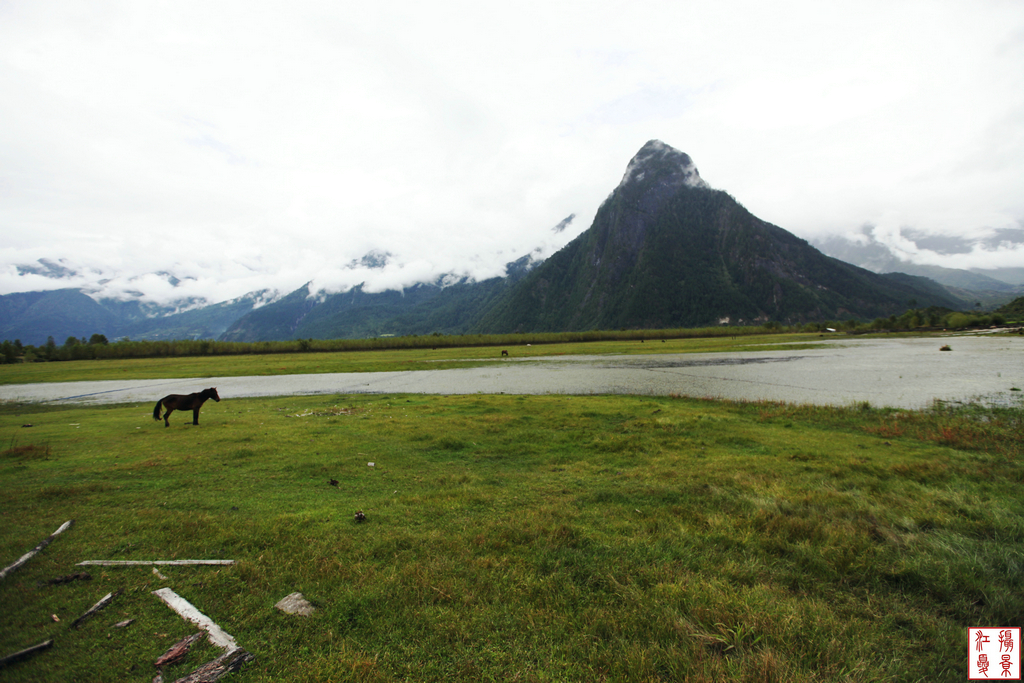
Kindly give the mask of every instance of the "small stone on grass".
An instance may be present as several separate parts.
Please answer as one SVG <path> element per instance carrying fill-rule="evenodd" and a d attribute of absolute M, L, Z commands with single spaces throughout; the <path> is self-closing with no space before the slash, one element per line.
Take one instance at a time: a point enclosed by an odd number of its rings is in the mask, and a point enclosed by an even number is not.
<path fill-rule="evenodd" d="M 298 614 L 304 616 L 310 616 L 315 610 L 314 606 L 308 601 L 304 597 L 300 592 L 295 592 L 282 599 L 274 606 L 288 614 Z"/>

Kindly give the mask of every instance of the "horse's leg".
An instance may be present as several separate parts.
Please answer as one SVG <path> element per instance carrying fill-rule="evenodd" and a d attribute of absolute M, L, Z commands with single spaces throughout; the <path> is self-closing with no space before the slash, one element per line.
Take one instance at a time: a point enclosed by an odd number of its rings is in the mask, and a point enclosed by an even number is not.
<path fill-rule="evenodd" d="M 165 427 L 169 427 L 168 416 L 172 413 L 174 409 L 169 407 L 168 406 L 166 412 L 163 417 L 165 423 Z"/>
<path fill-rule="evenodd" d="M 197 407 L 193 409 L 193 425 L 198 426 L 199 424 L 198 420 L 200 409 L 201 408 Z"/>

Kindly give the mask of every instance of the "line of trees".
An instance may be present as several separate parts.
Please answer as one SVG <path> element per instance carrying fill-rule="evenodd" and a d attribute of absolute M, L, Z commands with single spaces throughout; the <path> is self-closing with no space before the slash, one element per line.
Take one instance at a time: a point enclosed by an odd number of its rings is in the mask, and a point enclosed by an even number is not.
<path fill-rule="evenodd" d="M 37 361 L 83 359 L 98 357 L 94 353 L 95 348 L 108 345 L 108 340 L 103 334 L 93 334 L 88 340 L 84 338 L 68 337 L 62 346 L 58 346 L 52 336 L 48 338 L 46 344 L 38 347 L 30 345 L 23 345 L 19 338 L 13 341 L 5 340 L 0 346 L 0 363 L 12 363 L 22 361 L 30 362 Z"/>
<path fill-rule="evenodd" d="M 921 328 L 957 329 L 980 328 L 1003 325 L 1006 321 L 1005 317 L 998 313 L 972 313 L 951 311 L 947 309 L 935 307 L 921 309 L 910 309 L 900 316 L 891 316 L 887 318 L 877 318 L 870 325 L 870 329 L 877 330 L 911 330 Z"/>
<path fill-rule="evenodd" d="M 232 342 L 209 340 L 195 340 L 133 341 L 127 338 L 109 342 L 99 334 L 88 340 L 69 337 L 63 345 L 58 346 L 51 337 L 44 346 L 22 345 L 19 340 L 3 342 L 4 362 L 37 362 L 75 360 L 234 355 L 383 350 L 398 349 L 533 345 L 597 341 L 684 338 L 748 335 L 788 331 L 788 328 L 768 329 L 761 327 L 688 328 L 661 330 L 605 330 L 573 332 L 484 335 L 446 335 L 440 334 L 360 339 L 306 339 L 254 342 Z"/>

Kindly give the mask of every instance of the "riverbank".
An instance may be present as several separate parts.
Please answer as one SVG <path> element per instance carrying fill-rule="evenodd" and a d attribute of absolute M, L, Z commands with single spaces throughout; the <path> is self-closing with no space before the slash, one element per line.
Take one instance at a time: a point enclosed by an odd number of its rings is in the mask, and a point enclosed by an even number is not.
<path fill-rule="evenodd" d="M 841 406 L 861 403 L 915 409 L 927 407 L 937 400 L 951 402 L 979 401 L 1013 405 L 1024 389 L 1024 337 L 973 335 L 940 338 L 920 337 L 859 339 L 831 338 L 783 350 L 767 345 L 763 351 L 637 355 L 562 355 L 513 358 L 479 367 L 391 372 L 359 372 L 237 377 L 197 377 L 10 385 L 0 386 L 0 400 L 15 402 L 125 403 L 155 401 L 169 393 L 190 393 L 215 385 L 223 398 L 294 395 L 408 393 L 454 395 L 467 394 L 617 394 L 688 397 Z"/>

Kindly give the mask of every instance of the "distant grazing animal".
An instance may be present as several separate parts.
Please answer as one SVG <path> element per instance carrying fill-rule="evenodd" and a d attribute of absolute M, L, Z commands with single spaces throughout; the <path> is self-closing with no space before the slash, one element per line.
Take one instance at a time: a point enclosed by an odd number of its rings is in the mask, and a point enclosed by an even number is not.
<path fill-rule="evenodd" d="M 510 356 L 509 355 L 507 350 L 502 350 L 501 352 L 501 356 L 504 357 Z"/>
<path fill-rule="evenodd" d="M 157 402 L 152 415 L 155 420 L 160 420 L 161 405 L 165 408 L 166 412 L 163 416 L 165 427 L 169 427 L 168 416 L 175 410 L 193 410 L 193 425 L 199 425 L 198 419 L 200 410 L 204 402 L 209 399 L 219 402 L 220 398 L 216 388 L 210 388 L 197 393 L 186 395 L 171 394 L 161 399 Z"/>

